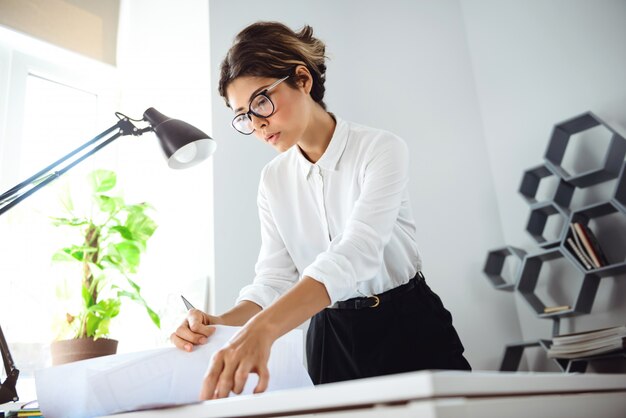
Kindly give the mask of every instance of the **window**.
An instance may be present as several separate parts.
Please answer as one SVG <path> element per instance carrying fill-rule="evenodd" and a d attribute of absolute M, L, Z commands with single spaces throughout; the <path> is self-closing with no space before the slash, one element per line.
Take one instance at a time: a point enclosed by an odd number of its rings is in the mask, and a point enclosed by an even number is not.
<path fill-rule="evenodd" d="M 0 72 L 4 77 L 1 83 L 8 86 L 0 100 L 4 107 L 1 131 L 5 133 L 0 137 L 2 192 L 39 171 L 87 140 L 86 133 L 96 133 L 99 120 L 99 112 L 107 108 L 113 114 L 110 97 L 110 81 L 113 69 L 100 66 L 89 74 L 99 74 L 99 83 L 90 82 L 82 73 L 85 64 L 77 66 L 72 62 L 65 66 L 43 58 L 26 53 L 12 45 L 0 44 L 1 54 L 9 59 L 4 61 Z M 58 190 L 63 181 L 56 181 L 0 217 L 0 248 L 2 271 L 0 279 L 0 294 L 4 296 L 0 309 L 1 324 L 20 374 L 18 381 L 18 393 L 23 400 L 34 398 L 33 371 L 49 364 L 49 344 L 54 338 L 54 316 L 58 314 L 55 273 L 51 265 L 51 256 L 64 242 L 63 232 L 52 225 L 49 216 L 60 211 Z M 69 172 L 73 176 L 81 176 L 91 169 L 89 161 Z M 113 152 L 107 163 L 111 164 L 116 158 Z"/>
<path fill-rule="evenodd" d="M 60 189 L 67 183 L 81 181 L 93 168 L 108 168 L 116 171 L 125 197 L 129 202 L 148 201 L 155 207 L 159 228 L 148 244 L 148 251 L 143 258 L 137 280 L 142 286 L 142 294 L 161 317 L 162 329 L 157 331 L 141 308 L 131 303 L 124 304 L 118 321 L 111 326 L 112 337 L 120 340 L 118 353 L 169 345 L 168 337 L 185 312 L 179 294 L 183 294 L 197 307 L 206 305 L 206 291 L 212 267 L 212 183 L 210 162 L 182 171 L 170 170 L 164 162 L 154 136 L 146 134 L 140 137 L 121 138 L 69 171 L 62 179 L 43 189 L 0 217 L 0 322 L 20 374 L 17 392 L 24 401 L 35 399 L 34 370 L 49 365 L 49 345 L 55 335 L 54 320 L 61 312 L 56 295 L 60 267 L 51 263 L 52 254 L 67 243 L 66 231 L 53 227 L 48 217 L 58 213 Z M 208 85 L 208 74 L 199 71 L 199 81 L 189 75 L 185 64 L 160 76 L 157 68 L 150 67 L 156 82 L 141 86 L 136 72 L 143 68 L 140 63 L 133 63 L 122 70 L 23 37 L 0 27 L 0 194 L 116 123 L 114 112 L 119 110 L 137 119 L 147 107 L 155 106 L 169 116 L 183 119 L 209 132 L 198 120 L 188 120 L 189 110 L 203 109 L 198 103 L 210 103 L 208 91 L 200 97 L 197 89 L 181 88 L 176 80 L 183 80 L 194 85 Z M 168 80 L 174 84 L 164 90 L 154 90 Z M 194 59 L 200 53 L 189 46 L 189 56 Z M 190 90 L 199 101 L 189 100 Z M 171 75 L 179 70 L 186 75 Z M 5 375 L 0 366 L 0 380 Z M 133 46 L 142 42 L 126 42 Z M 186 216 L 180 217 L 182 207 Z M 119 88 L 124 85 L 124 96 Z"/>

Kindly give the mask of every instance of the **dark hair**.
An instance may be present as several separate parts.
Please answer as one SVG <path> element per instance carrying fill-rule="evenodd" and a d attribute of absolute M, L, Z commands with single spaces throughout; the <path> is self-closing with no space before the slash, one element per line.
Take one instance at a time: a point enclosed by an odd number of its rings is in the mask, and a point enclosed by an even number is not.
<path fill-rule="evenodd" d="M 243 29 L 236 37 L 233 44 L 222 63 L 218 89 L 219 93 L 226 101 L 227 106 L 226 90 L 230 82 L 241 76 L 253 76 L 279 78 L 294 74 L 295 68 L 299 65 L 305 65 L 313 77 L 313 85 L 310 93 L 314 101 L 326 109 L 323 99 L 325 91 L 324 85 L 326 68 L 325 61 L 325 46 L 323 42 L 313 36 L 313 29 L 306 24 L 299 32 L 295 32 L 283 24 L 276 22 L 257 22 Z M 295 77 L 291 77 L 285 81 L 296 89 L 299 80 Z"/>

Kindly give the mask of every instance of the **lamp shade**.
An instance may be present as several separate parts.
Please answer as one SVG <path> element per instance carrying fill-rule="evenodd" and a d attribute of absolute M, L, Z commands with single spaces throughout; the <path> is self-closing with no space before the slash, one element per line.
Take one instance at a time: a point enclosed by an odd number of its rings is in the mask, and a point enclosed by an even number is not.
<path fill-rule="evenodd" d="M 158 138 L 170 168 L 178 169 L 191 167 L 204 160 L 213 154 L 217 145 L 211 137 L 195 127 L 181 120 L 169 118 L 153 108 L 149 108 L 144 113 L 144 120 L 148 122 Z"/>

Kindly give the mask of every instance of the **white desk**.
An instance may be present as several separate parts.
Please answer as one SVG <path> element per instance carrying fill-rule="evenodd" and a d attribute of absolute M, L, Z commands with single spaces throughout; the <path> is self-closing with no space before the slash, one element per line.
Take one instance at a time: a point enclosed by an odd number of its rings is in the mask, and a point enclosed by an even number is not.
<path fill-rule="evenodd" d="M 626 417 L 626 375 L 590 374 L 579 375 L 548 373 L 458 372 L 432 372 L 426 371 L 323 385 L 312 388 L 292 390 L 203 402 L 166 409 L 133 412 L 111 416 L 110 418 L 219 417 L 290 416 L 304 417 L 312 416 L 344 418 L 359 417 L 430 417 L 434 418 L 471 417 L 513 417 L 622 418 Z"/>

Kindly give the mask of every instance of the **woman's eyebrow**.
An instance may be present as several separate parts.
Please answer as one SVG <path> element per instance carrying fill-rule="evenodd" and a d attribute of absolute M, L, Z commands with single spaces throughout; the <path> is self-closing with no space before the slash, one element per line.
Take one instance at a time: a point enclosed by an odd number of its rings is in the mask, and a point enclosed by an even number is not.
<path fill-rule="evenodd" d="M 272 84 L 267 84 L 269 85 L 262 86 L 257 89 L 251 93 L 250 98 L 249 96 L 248 102 L 250 102 L 255 95 L 267 88 L 267 87 Z M 233 113 L 238 113 L 243 111 L 244 109 L 243 107 L 239 107 L 233 111 L 235 112 Z"/>

